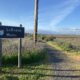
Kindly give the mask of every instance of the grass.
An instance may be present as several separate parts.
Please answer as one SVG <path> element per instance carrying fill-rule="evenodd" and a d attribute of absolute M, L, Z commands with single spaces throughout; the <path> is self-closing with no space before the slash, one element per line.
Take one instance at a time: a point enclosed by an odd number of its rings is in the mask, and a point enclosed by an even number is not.
<path fill-rule="evenodd" d="M 25 64 L 29 64 L 39 62 L 43 60 L 44 58 L 45 60 L 45 56 L 47 52 L 45 50 L 44 45 L 46 45 L 40 42 L 37 42 L 36 46 L 35 46 L 33 41 L 28 39 L 28 38 L 25 37 L 22 41 L 23 41 L 22 44 L 22 55 L 21 53 L 22 57 L 21 56 L 22 60 L 22 63 Z M 4 39 L 3 42 L 3 47 L 2 51 L 3 49 L 2 53 L 3 51 L 2 57 L 3 55 L 2 60 L 3 65 L 9 65 L 7 64 L 12 65 L 13 64 L 14 65 L 18 64 L 17 63 L 18 58 L 17 60 L 18 52 L 18 39 L 13 39 L 13 41 L 12 43 L 12 39 Z"/>
<path fill-rule="evenodd" d="M 42 51 L 29 51 L 28 53 L 28 51 L 25 53 L 21 53 L 23 54 L 21 58 L 22 60 L 22 65 L 28 64 L 37 63 L 45 60 L 46 58 L 47 60 L 47 55 L 46 57 L 47 52 L 44 50 L 40 50 Z M 17 55 L 7 56 L 8 55 L 2 57 L 2 64 L 5 65 L 17 65 L 18 63 L 18 56 Z"/>
<path fill-rule="evenodd" d="M 60 42 L 67 43 L 73 46 L 74 49 L 79 50 L 80 50 L 80 37 L 71 38 L 67 38 L 63 37 L 65 38 L 56 38 L 55 41 Z"/>
<path fill-rule="evenodd" d="M 0 74 L 0 80 L 1 80 L 2 77 L 2 80 L 15 80 L 13 79 L 20 80 L 50 80 L 48 78 L 50 77 L 46 76 L 46 75 L 50 74 L 50 70 L 48 70 L 46 69 L 51 67 L 50 66 L 46 64 L 36 64 L 34 65 L 27 65 L 20 69 L 19 70 L 16 66 L 12 67 L 4 67 L 3 66 L 2 71 L 6 73 L 4 74 Z"/>
<path fill-rule="evenodd" d="M 59 51 L 64 53 L 71 59 L 76 61 L 80 61 L 80 51 L 77 52 L 73 50 L 74 51 L 69 51 L 68 49 L 68 51 L 63 49 L 62 47 L 57 44 L 58 43 L 53 41 L 52 43 L 52 41 L 48 41 L 47 44 L 52 47 L 56 49 L 56 50 L 60 50 Z"/>
<path fill-rule="evenodd" d="M 75 54 L 75 51 L 72 51 L 71 45 L 67 43 L 59 43 L 52 41 L 48 41 L 47 44 L 55 48 L 56 49 L 61 50 L 59 51 L 70 52 L 74 52 Z"/>
<path fill-rule="evenodd" d="M 80 55 L 80 51 L 77 51 L 69 49 L 70 50 L 64 49 L 64 47 L 67 48 L 64 46 L 61 45 L 61 46 L 56 42 L 52 41 L 54 42 L 50 41 L 48 41 L 47 44 L 53 47 L 58 50 L 71 55 Z"/>
<path fill-rule="evenodd" d="M 54 48 L 59 50 L 62 51 L 62 48 L 59 47 L 56 42 L 49 41 L 46 43 Z"/>
<path fill-rule="evenodd" d="M 3 66 L 1 67 L 0 68 L 1 72 L 0 73 L 0 80 L 49 80 L 49 77 L 46 75 L 51 74 L 51 71 L 49 69 L 51 68 L 51 64 L 50 66 L 48 62 L 48 57 L 47 50 L 46 52 L 44 45 L 45 47 L 45 44 L 40 42 L 37 43 L 36 46 L 35 46 L 33 41 L 29 40 L 26 38 L 23 39 L 22 50 L 22 59 L 21 57 L 22 61 L 22 66 L 21 68 L 17 68 L 18 58 L 17 59 L 18 53 L 17 55 L 18 51 L 17 53 L 18 45 L 18 40 L 16 39 L 15 38 L 12 43 L 12 39 L 10 40 L 11 39 L 7 40 L 4 40 L 3 45 L 3 51 L 2 62 Z"/>
<path fill-rule="evenodd" d="M 52 46 L 54 45 L 54 47 L 59 48 L 61 50 L 66 51 L 72 53 L 80 54 L 80 50 L 70 43 L 68 42 L 58 41 L 54 40 L 56 41 L 51 41 L 47 42 Z"/>
<path fill-rule="evenodd" d="M 51 74 L 55 72 L 53 71 L 52 70 L 52 65 L 48 63 L 48 55 L 46 51 L 45 50 L 45 44 L 40 42 L 37 43 L 35 47 L 34 44 L 34 42 L 29 39 L 25 38 L 23 39 L 22 50 L 22 65 L 24 65 L 20 68 L 17 68 L 17 55 L 18 51 L 17 53 L 18 45 L 18 40 L 14 39 L 12 43 L 12 40 L 4 40 L 3 45 L 3 59 L 2 57 L 3 62 L 1 63 L 3 63 L 3 67 L 0 67 L 1 72 L 0 75 L 0 80 L 49 80 L 50 78 L 51 77 L 47 75 L 53 75 Z M 75 54 L 76 54 L 76 52 L 68 50 L 65 49 L 69 47 L 71 46 L 64 44 L 64 46 L 66 46 L 64 50 L 63 47 L 64 49 L 64 47 L 57 44 L 57 42 L 48 41 L 47 44 L 51 46 L 60 51 L 62 51 L 66 53 L 64 54 L 69 54 L 69 58 L 70 57 Z"/>
<path fill-rule="evenodd" d="M 48 54 L 43 52 L 46 52 L 44 51 L 42 52 L 38 52 L 34 53 L 33 51 L 33 53 L 29 53 L 29 56 L 28 53 L 26 57 L 25 55 L 27 54 L 24 54 L 22 60 L 23 60 L 22 64 L 24 65 L 20 68 L 17 68 L 17 56 L 13 56 L 9 57 L 11 56 L 7 57 L 3 57 L 3 62 L 4 64 L 3 65 L 5 66 L 1 67 L 0 80 L 49 80 L 49 77 L 45 75 L 51 74 L 51 71 L 49 70 L 51 66 L 51 65 L 48 64 Z"/>

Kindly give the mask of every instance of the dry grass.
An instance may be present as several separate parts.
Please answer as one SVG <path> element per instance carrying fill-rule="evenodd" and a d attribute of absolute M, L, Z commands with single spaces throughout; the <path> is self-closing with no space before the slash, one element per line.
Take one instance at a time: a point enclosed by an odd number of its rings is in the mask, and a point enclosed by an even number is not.
<path fill-rule="evenodd" d="M 37 62 L 41 55 L 42 56 L 45 54 L 46 54 L 45 56 L 46 56 L 47 58 L 47 55 L 48 54 L 44 52 L 45 48 L 45 44 L 41 42 L 39 42 L 35 45 L 37 46 L 35 46 L 33 41 L 25 37 L 26 38 L 22 39 L 23 43 L 22 41 L 22 56 L 27 57 L 28 57 L 27 59 L 23 61 L 30 63 L 31 59 L 32 61 L 32 63 L 30 64 L 23 65 L 21 69 L 19 69 L 18 70 L 17 65 L 12 65 L 14 66 L 8 65 L 6 63 L 6 65 L 2 67 L 2 73 L 0 73 L 0 80 L 2 79 L 3 80 L 49 80 L 49 77 L 47 75 L 49 74 L 50 76 L 51 72 L 49 69 L 51 68 L 51 65 L 49 65 L 47 59 L 46 60 L 44 56 L 44 58 L 43 60 L 41 57 L 41 61 L 39 62 Z M 15 62 L 13 63 L 17 62 L 17 59 L 13 57 L 13 60 L 11 56 L 15 56 L 17 55 L 18 51 L 18 39 L 4 39 L 3 42 L 3 56 L 9 56 L 7 61 L 11 61 L 12 59 L 12 61 L 11 63 Z M 34 58 L 36 61 L 36 63 L 34 63 Z M 5 62 L 6 60 L 8 58 L 5 58 Z M 11 57 L 11 60 L 9 60 L 10 58 Z M 37 56 L 35 55 L 36 53 L 37 55 Z M 32 58 L 28 59 L 30 57 Z M 31 56 L 28 56 L 29 55 Z M 34 57 L 35 56 L 37 57 Z"/>
<path fill-rule="evenodd" d="M 68 57 L 74 61 L 78 61 L 79 63 L 80 59 L 80 52 L 75 52 L 63 51 L 63 49 L 59 46 L 58 46 L 56 42 L 50 42 L 52 41 L 48 42 L 47 43 L 47 44 L 60 51 L 65 53 Z"/>
<path fill-rule="evenodd" d="M 18 53 L 18 49 L 19 39 L 3 39 L 3 45 L 2 52 L 3 50 L 3 55 L 16 55 Z M 38 42 L 36 45 L 37 46 L 35 46 L 33 41 L 28 39 L 25 37 L 26 38 L 22 39 L 22 51 L 23 53 L 29 51 L 34 51 L 38 50 L 36 51 L 43 50 L 45 46 L 43 43 Z"/>

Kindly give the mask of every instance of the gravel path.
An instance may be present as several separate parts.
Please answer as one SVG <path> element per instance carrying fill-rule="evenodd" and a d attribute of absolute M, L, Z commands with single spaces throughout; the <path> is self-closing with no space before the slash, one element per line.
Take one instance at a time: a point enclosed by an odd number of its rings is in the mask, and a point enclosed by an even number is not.
<path fill-rule="evenodd" d="M 50 57 L 49 61 L 53 68 L 52 71 L 52 75 L 49 77 L 51 77 L 50 80 L 80 80 L 80 70 L 76 68 L 79 66 L 80 66 L 80 63 L 75 61 L 71 60 L 66 54 L 52 48 L 53 47 L 48 46 L 47 49 Z"/>

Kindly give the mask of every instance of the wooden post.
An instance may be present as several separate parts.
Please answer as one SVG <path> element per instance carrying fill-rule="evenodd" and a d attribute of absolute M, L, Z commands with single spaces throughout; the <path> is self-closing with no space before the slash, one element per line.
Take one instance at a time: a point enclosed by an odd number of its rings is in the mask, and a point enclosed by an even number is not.
<path fill-rule="evenodd" d="M 21 56 L 22 58 L 22 38 L 19 39 L 19 40 L 18 53 L 18 68 L 22 67 L 21 66 L 22 60 Z M 20 27 L 22 27 L 22 24 L 20 24 Z"/>
<path fill-rule="evenodd" d="M 2 65 L 2 39 L 0 37 L 0 68 Z M 0 23 L 0 27 L 2 25 L 1 21 Z"/>
<path fill-rule="evenodd" d="M 38 0 L 33 0 L 35 1 L 34 8 L 34 41 L 36 45 L 37 40 L 37 36 L 38 24 Z"/>

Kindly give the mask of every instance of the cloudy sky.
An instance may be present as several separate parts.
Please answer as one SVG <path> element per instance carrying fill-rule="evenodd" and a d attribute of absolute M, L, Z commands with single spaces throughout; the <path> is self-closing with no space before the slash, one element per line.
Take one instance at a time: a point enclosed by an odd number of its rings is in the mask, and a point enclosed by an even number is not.
<path fill-rule="evenodd" d="M 69 33 L 80 34 L 80 0 L 39 0 L 39 18 L 38 23 L 39 21 L 38 28 L 40 30 L 45 30 L 54 32 L 63 33 Z M 2 24 L 7 25 L 13 25 L 18 26 L 19 24 L 23 24 L 24 28 L 25 26 L 26 31 L 33 30 L 34 28 L 34 0 L 0 0 L 0 22 L 1 20 Z"/>

